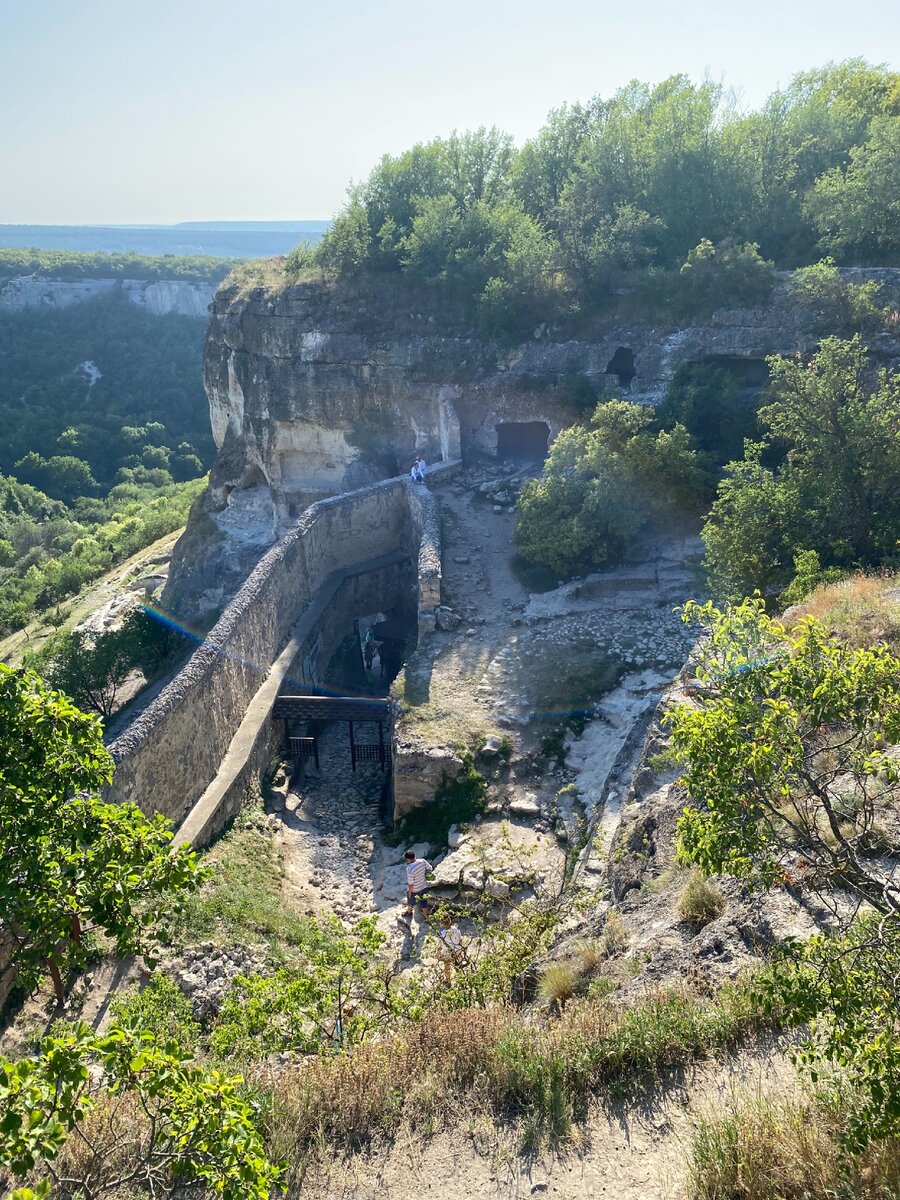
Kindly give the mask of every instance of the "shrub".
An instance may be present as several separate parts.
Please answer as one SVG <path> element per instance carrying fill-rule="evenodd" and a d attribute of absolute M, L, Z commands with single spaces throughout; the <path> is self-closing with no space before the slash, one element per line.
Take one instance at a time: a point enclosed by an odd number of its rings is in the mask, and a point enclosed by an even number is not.
<path fill-rule="evenodd" d="M 468 823 L 484 811 L 487 793 L 487 788 L 483 775 L 476 769 L 472 755 L 466 755 L 457 778 L 451 779 L 445 776 L 432 802 L 412 811 L 404 817 L 390 840 L 395 844 L 405 841 L 424 841 L 435 846 L 445 846 L 450 825 Z"/>
<path fill-rule="evenodd" d="M 672 528 L 692 517 L 713 488 L 706 461 L 683 426 L 653 434 L 651 413 L 635 404 L 618 400 L 597 405 L 589 427 L 575 426 L 563 431 L 553 444 L 540 478 L 527 482 L 519 497 L 520 518 L 513 538 L 525 560 L 544 563 L 563 576 L 576 570 L 616 564 L 634 540 L 651 526 Z"/>
<path fill-rule="evenodd" d="M 142 990 L 131 990 L 111 1003 L 111 1013 L 114 1024 L 129 1029 L 153 1034 L 160 1043 L 175 1042 L 181 1050 L 192 1054 L 200 1039 L 201 1031 L 199 1023 L 194 1019 L 191 1002 L 170 976 L 156 971 Z"/>
<path fill-rule="evenodd" d="M 571 999 L 575 993 L 579 980 L 579 973 L 573 963 L 564 961 L 550 963 L 542 972 L 538 984 L 538 996 L 543 1003 L 561 1011 L 567 1000 Z"/>
<path fill-rule="evenodd" d="M 682 919 L 700 927 L 704 926 L 721 915 L 726 903 L 720 889 L 694 870 L 688 879 L 679 897 L 678 910 Z"/>
<path fill-rule="evenodd" d="M 819 554 L 814 550 L 798 550 L 794 557 L 794 577 L 791 582 L 778 598 L 779 607 L 786 608 L 803 600 L 818 586 L 834 583 L 843 578 L 845 573 L 841 569 L 834 567 L 822 569 Z"/>
<path fill-rule="evenodd" d="M 874 280 L 868 280 L 861 284 L 853 284 L 844 280 L 831 257 L 794 271 L 788 294 L 796 303 L 811 310 L 819 326 L 828 333 L 847 336 L 856 332 L 870 334 L 884 328 L 888 317 L 888 308 L 883 304 L 882 289 Z"/>
<path fill-rule="evenodd" d="M 690 252 L 680 269 L 675 294 L 675 302 L 678 307 L 690 314 L 709 312 L 724 305 L 750 305 L 762 303 L 769 297 L 774 283 L 774 263 L 761 258 L 758 245 L 754 243 L 738 243 L 729 238 L 716 244 L 704 237 Z"/>

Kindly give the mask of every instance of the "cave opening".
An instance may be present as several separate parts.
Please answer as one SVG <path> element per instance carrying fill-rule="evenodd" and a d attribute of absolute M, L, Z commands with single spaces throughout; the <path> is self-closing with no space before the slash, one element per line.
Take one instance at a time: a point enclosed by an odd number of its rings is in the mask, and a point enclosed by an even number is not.
<path fill-rule="evenodd" d="M 605 373 L 617 376 L 619 385 L 624 388 L 629 388 L 636 374 L 633 351 L 629 348 L 619 346 L 605 368 Z"/>
<path fill-rule="evenodd" d="M 522 461 L 542 461 L 547 457 L 550 431 L 548 424 L 542 421 L 531 422 L 518 422 L 500 423 L 496 426 L 497 438 L 497 448 L 496 455 L 498 459 Z"/>

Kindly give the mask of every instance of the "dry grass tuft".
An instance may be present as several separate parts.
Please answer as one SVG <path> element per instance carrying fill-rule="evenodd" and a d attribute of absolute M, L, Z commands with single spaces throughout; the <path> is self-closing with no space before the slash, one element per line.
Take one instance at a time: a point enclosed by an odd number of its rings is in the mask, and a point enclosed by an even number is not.
<path fill-rule="evenodd" d="M 561 1011 L 566 1002 L 573 997 L 580 981 L 580 973 L 573 962 L 559 961 L 551 963 L 542 971 L 537 988 L 537 994 L 541 1001 L 548 1006 L 552 1006 Z"/>
<path fill-rule="evenodd" d="M 609 909 L 600 939 L 600 945 L 605 956 L 611 958 L 623 952 L 629 943 L 629 936 L 620 913 L 614 909 Z"/>
<path fill-rule="evenodd" d="M 702 928 L 721 915 L 725 906 L 725 899 L 720 889 L 701 875 L 699 871 L 692 871 L 680 895 L 678 905 L 679 913 L 682 919 Z"/>
<path fill-rule="evenodd" d="M 900 577 L 871 574 L 858 574 L 836 583 L 819 587 L 805 601 L 789 610 L 788 626 L 794 628 L 804 616 L 812 616 L 850 646 L 856 648 L 868 647 L 885 642 L 893 653 L 900 655 Z"/>
<path fill-rule="evenodd" d="M 566 1140 L 575 1121 L 585 1116 L 591 1095 L 606 1089 L 622 1094 L 630 1087 L 669 1068 L 739 1041 L 768 1021 L 755 1007 L 748 988 L 728 984 L 714 999 L 701 998 L 683 988 L 661 991 L 632 1006 L 615 1005 L 609 999 L 573 998 L 560 1013 L 540 1021 L 511 1006 L 440 1011 L 379 1041 L 356 1046 L 351 1054 L 311 1058 L 271 1080 L 255 1072 L 255 1086 L 264 1097 L 265 1137 L 271 1157 L 293 1163 L 295 1186 L 310 1160 L 352 1150 L 404 1128 L 425 1135 L 480 1115 L 514 1122 L 528 1148 Z"/>
<path fill-rule="evenodd" d="M 835 1114 L 826 1112 L 806 1098 L 798 1097 L 776 1101 L 756 1096 L 733 1105 L 724 1115 L 701 1121 L 693 1139 L 689 1170 L 688 1200 L 804 1200 L 839 1196 L 846 1200 L 883 1200 L 897 1195 L 900 1184 L 900 1138 L 871 1146 L 858 1162 L 849 1158 L 840 1143 L 840 1120 Z"/>
<path fill-rule="evenodd" d="M 573 947 L 576 958 L 582 974 L 587 975 L 593 975 L 600 971 L 604 965 L 607 956 L 602 945 L 598 939 L 591 938 L 580 941 Z"/>

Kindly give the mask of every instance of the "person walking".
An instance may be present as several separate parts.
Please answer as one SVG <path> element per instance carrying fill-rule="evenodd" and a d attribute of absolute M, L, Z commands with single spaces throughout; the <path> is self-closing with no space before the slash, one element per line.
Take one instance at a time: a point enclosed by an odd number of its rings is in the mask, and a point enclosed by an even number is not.
<path fill-rule="evenodd" d="M 428 885 L 427 876 L 432 870 L 431 865 L 426 859 L 417 857 L 414 851 L 411 849 L 406 851 L 404 857 L 406 865 L 407 887 L 407 905 L 405 915 L 401 920 L 408 924 L 411 920 L 415 906 L 419 907 L 423 918 L 428 919 L 431 911 L 428 893 Z"/>

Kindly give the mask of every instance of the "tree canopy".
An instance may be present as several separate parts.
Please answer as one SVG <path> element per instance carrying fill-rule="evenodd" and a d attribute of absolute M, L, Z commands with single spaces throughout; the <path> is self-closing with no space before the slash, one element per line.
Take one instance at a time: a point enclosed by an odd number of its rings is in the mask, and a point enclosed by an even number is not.
<path fill-rule="evenodd" d="M 180 898 L 200 881 L 195 855 L 187 846 L 173 851 L 171 825 L 163 816 L 147 817 L 133 803 L 110 804 L 97 795 L 112 779 L 113 763 L 103 744 L 100 722 L 77 709 L 63 693 L 51 691 L 33 671 L 14 671 L 0 664 L 0 924 L 14 944 L 12 964 L 22 985 L 29 988 L 49 969 L 61 1000 L 64 972 L 82 959 L 84 935 L 96 928 L 112 938 L 120 955 L 152 946 L 155 925 L 163 916 L 177 910 Z"/>
<path fill-rule="evenodd" d="M 897 210 L 900 121 L 900 76 L 884 67 L 850 59 L 798 75 L 755 112 L 740 112 L 723 85 L 675 75 L 654 86 L 634 80 L 614 94 L 552 111 L 544 128 L 518 151 L 499 129 L 482 129 L 418 144 L 397 157 L 385 156 L 366 181 L 351 188 L 346 206 L 313 254 L 298 255 L 288 266 L 297 271 L 314 261 L 339 276 L 367 271 L 396 273 L 469 297 L 491 328 L 520 334 L 540 295 L 543 316 L 588 309 L 645 280 L 645 296 L 698 310 L 723 302 L 755 303 L 772 284 L 772 262 L 783 268 L 808 263 L 829 252 L 842 263 L 900 262 L 900 223 Z"/>
<path fill-rule="evenodd" d="M 884 371 L 874 371 L 859 335 L 849 340 L 827 337 L 809 362 L 775 356 L 768 360 L 771 374 L 767 399 L 757 416 L 765 438 L 746 442 L 744 459 L 727 466 L 703 534 L 713 584 L 720 594 L 733 598 L 760 589 L 771 590 L 788 583 L 794 558 L 802 551 L 815 551 L 823 567 L 873 566 L 894 554 L 900 532 L 900 498 L 896 486 L 900 464 L 900 379 Z"/>

